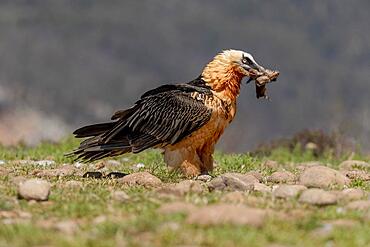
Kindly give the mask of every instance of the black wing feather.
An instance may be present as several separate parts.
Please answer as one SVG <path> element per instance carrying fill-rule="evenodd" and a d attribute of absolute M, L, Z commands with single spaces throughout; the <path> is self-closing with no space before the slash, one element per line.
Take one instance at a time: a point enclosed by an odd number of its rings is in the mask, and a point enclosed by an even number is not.
<path fill-rule="evenodd" d="M 206 107 L 203 101 L 191 97 L 191 93 L 196 92 L 205 95 L 210 95 L 212 91 L 206 86 L 198 86 L 194 84 L 184 84 L 172 85 L 168 84 L 147 92 L 136 102 L 134 106 L 126 110 L 116 112 L 111 119 L 118 119 L 114 122 L 87 126 L 75 131 L 76 137 L 85 137 L 92 136 L 81 143 L 79 148 L 70 154 L 77 155 L 77 158 L 90 161 L 109 156 L 113 156 L 128 152 L 138 153 L 150 147 L 165 146 L 169 144 L 174 144 L 178 142 L 200 128 L 209 121 L 212 111 L 210 108 Z"/>

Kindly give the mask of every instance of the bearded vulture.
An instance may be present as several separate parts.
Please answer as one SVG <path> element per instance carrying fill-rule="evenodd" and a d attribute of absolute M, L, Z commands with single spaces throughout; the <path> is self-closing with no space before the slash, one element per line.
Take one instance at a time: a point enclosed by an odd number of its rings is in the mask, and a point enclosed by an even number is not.
<path fill-rule="evenodd" d="M 280 72 L 266 69 L 259 65 L 249 53 L 237 50 L 226 50 L 216 55 L 205 67 L 199 77 L 187 83 L 179 84 L 167 84 L 144 93 L 136 103 L 130 108 L 118 111 L 113 115 L 110 122 L 90 125 L 77 129 L 73 134 L 78 138 L 88 138 L 81 142 L 78 148 L 70 153 L 79 160 L 92 161 L 107 157 L 115 156 L 130 152 L 138 153 L 149 148 L 159 148 L 163 150 L 165 163 L 171 168 L 180 169 L 184 175 L 189 177 L 206 174 L 213 169 L 213 154 L 215 145 L 227 126 L 234 118 L 236 111 L 236 100 L 240 91 L 241 82 L 244 77 L 249 77 L 249 81 L 255 80 L 257 97 L 267 97 L 265 83 L 276 80 Z"/>

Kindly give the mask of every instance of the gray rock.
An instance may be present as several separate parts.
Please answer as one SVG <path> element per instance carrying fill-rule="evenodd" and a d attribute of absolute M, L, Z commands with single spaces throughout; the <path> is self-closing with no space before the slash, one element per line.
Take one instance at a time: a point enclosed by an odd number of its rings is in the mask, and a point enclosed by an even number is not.
<path fill-rule="evenodd" d="M 292 198 L 296 197 L 303 191 L 307 189 L 308 188 L 302 185 L 280 185 L 274 190 L 273 191 L 273 196 L 277 197 L 278 198 Z"/>
<path fill-rule="evenodd" d="M 70 176 L 74 175 L 77 171 L 77 170 L 74 166 L 70 165 L 64 165 L 60 167 L 61 168 L 42 170 L 37 170 L 33 172 L 33 176 L 34 175 L 38 177 L 44 177 L 48 178 L 53 177 L 63 177 Z"/>
<path fill-rule="evenodd" d="M 38 179 L 29 179 L 19 185 L 18 191 L 19 197 L 28 200 L 44 201 L 47 200 L 50 193 L 50 189 L 51 187 L 50 183 L 44 180 Z"/>
<path fill-rule="evenodd" d="M 185 180 L 183 181 L 178 182 L 180 183 L 175 184 L 174 189 L 178 191 L 182 194 L 191 193 L 201 193 L 203 192 L 203 188 L 200 182 L 192 180 Z"/>
<path fill-rule="evenodd" d="M 273 173 L 267 179 L 268 182 L 277 183 L 291 183 L 297 180 L 294 174 L 290 172 L 286 171 L 278 171 Z"/>
<path fill-rule="evenodd" d="M 255 177 L 259 182 L 262 182 L 263 178 L 262 174 L 260 172 L 256 171 L 250 171 L 244 174 L 247 175 L 251 175 Z"/>
<path fill-rule="evenodd" d="M 268 160 L 264 161 L 261 165 L 263 167 L 268 169 L 277 170 L 279 167 L 280 166 L 278 162 L 273 160 Z"/>
<path fill-rule="evenodd" d="M 345 189 L 342 191 L 340 196 L 342 200 L 348 201 L 359 200 L 365 196 L 365 192 L 361 189 L 357 188 L 348 188 L 350 189 Z"/>
<path fill-rule="evenodd" d="M 221 225 L 225 224 L 240 225 L 246 225 L 254 227 L 261 227 L 266 222 L 267 214 L 264 210 L 255 208 L 249 208 L 242 205 L 216 204 L 218 205 L 211 205 L 207 206 L 191 211 L 186 220 L 187 223 L 205 226 L 210 225 Z"/>
<path fill-rule="evenodd" d="M 357 169 L 363 170 L 368 169 L 370 168 L 370 164 L 364 161 L 356 160 L 346 160 L 348 161 L 344 161 L 339 165 L 340 169 L 347 170 L 359 170 Z"/>
<path fill-rule="evenodd" d="M 300 184 L 307 186 L 305 187 L 323 188 L 338 187 L 342 187 L 346 185 L 349 185 L 350 181 L 349 179 L 339 172 L 333 169 L 323 166 L 314 166 L 305 170 L 300 176 L 299 180 Z"/>
<path fill-rule="evenodd" d="M 30 160 L 21 160 L 17 162 L 23 165 L 32 165 L 44 167 L 51 166 L 55 164 L 55 161 L 51 160 L 40 160 L 36 161 Z"/>
<path fill-rule="evenodd" d="M 237 173 L 226 173 L 222 175 L 221 176 L 214 179 L 208 184 L 208 188 L 212 191 L 213 190 L 230 190 L 232 191 L 237 190 L 242 191 L 253 190 L 254 188 L 254 183 L 258 183 L 259 182 L 257 178 L 255 176 Z"/>
<path fill-rule="evenodd" d="M 222 177 L 217 177 L 213 179 L 207 184 L 210 191 L 217 190 L 222 190 L 226 189 L 226 183 L 225 185 L 224 181 Z"/>
<path fill-rule="evenodd" d="M 158 189 L 157 192 L 162 194 L 166 194 L 178 196 L 182 196 L 188 193 L 201 193 L 205 190 L 199 181 L 189 180 L 185 180 L 175 184 L 167 184 L 161 188 Z"/>
<path fill-rule="evenodd" d="M 299 198 L 299 202 L 304 203 L 321 206 L 337 204 L 337 199 L 336 195 L 330 192 L 321 189 L 311 188 L 313 189 L 308 189 L 303 191 Z"/>
<path fill-rule="evenodd" d="M 131 174 L 117 180 L 119 182 L 123 184 L 131 186 L 140 185 L 146 187 L 157 187 L 161 185 L 162 183 L 162 181 L 160 179 L 153 175 L 147 172 L 139 172 Z"/>
<path fill-rule="evenodd" d="M 127 196 L 127 193 L 123 191 L 113 191 L 111 196 L 114 201 L 122 203 L 127 202 L 130 198 L 128 194 Z"/>
<path fill-rule="evenodd" d="M 370 209 L 370 200 L 357 200 L 359 201 L 354 201 L 350 203 L 345 207 L 350 210 L 365 211 L 369 211 Z"/>
<path fill-rule="evenodd" d="M 265 194 L 266 193 L 271 193 L 271 188 L 268 186 L 264 184 L 260 183 L 254 183 L 253 186 L 254 184 L 254 189 L 252 190 L 260 192 Z"/>

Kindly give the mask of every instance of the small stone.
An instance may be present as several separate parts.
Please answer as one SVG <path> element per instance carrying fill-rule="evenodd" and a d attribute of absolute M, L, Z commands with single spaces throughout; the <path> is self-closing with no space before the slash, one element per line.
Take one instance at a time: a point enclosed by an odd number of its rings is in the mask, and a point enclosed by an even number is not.
<path fill-rule="evenodd" d="M 200 175 L 198 176 L 194 179 L 202 182 L 208 182 L 212 180 L 212 176 L 208 175 Z"/>
<path fill-rule="evenodd" d="M 267 161 L 263 162 L 261 166 L 268 169 L 277 170 L 279 167 L 280 166 L 278 162 L 273 160 L 265 160 Z"/>
<path fill-rule="evenodd" d="M 290 183 L 296 181 L 296 178 L 294 174 L 290 172 L 286 171 L 279 171 L 272 173 L 267 179 L 268 182 L 277 183 Z"/>
<path fill-rule="evenodd" d="M 296 169 L 297 167 L 298 171 L 302 172 L 307 169 L 315 166 L 324 166 L 326 165 L 318 161 L 308 161 L 310 162 L 306 162 L 298 163 L 296 165 Z"/>
<path fill-rule="evenodd" d="M 225 173 L 219 177 L 212 180 L 208 185 L 208 186 L 211 191 L 214 190 L 238 190 L 242 191 L 253 190 L 254 186 L 253 184 L 259 182 L 257 178 L 251 175 L 246 174 L 248 175 L 237 173 Z"/>
<path fill-rule="evenodd" d="M 367 172 L 362 170 L 354 170 L 350 171 L 345 170 L 341 171 L 341 173 L 350 179 L 358 180 L 369 181 L 370 179 L 370 173 Z"/>
<path fill-rule="evenodd" d="M 268 186 L 264 184 L 260 183 L 254 183 L 254 191 L 257 191 L 265 194 L 266 193 L 271 193 L 271 188 Z"/>
<path fill-rule="evenodd" d="M 55 161 L 51 160 L 40 160 L 36 161 L 30 160 L 22 160 L 17 162 L 23 165 L 32 165 L 44 167 L 49 166 L 51 166 L 55 164 Z"/>
<path fill-rule="evenodd" d="M 133 170 L 136 172 L 140 170 L 141 169 L 145 168 L 145 164 L 141 163 L 136 163 L 138 164 L 134 164 L 132 167 L 132 171 Z"/>
<path fill-rule="evenodd" d="M 193 193 L 201 193 L 203 192 L 203 188 L 201 184 L 199 182 L 191 180 L 185 180 L 175 184 L 174 188 L 175 190 L 180 192 L 180 194 Z"/>
<path fill-rule="evenodd" d="M 6 162 L 4 160 L 0 160 L 0 165 L 4 165 Z"/>
<path fill-rule="evenodd" d="M 300 183 L 301 184 L 307 186 L 305 187 L 324 188 L 329 188 L 335 186 L 344 187 L 342 186 L 349 185 L 350 181 L 349 179 L 339 172 L 333 169 L 327 167 L 321 166 L 314 166 L 307 169 L 301 174 L 299 179 Z"/>
<path fill-rule="evenodd" d="M 321 206 L 337 204 L 337 198 L 334 194 L 327 191 L 325 191 L 321 189 L 311 188 L 313 189 L 308 189 L 303 191 L 301 195 L 300 194 L 299 202 L 304 203 Z"/>
<path fill-rule="evenodd" d="M 226 184 L 225 184 L 223 179 L 221 178 L 223 177 L 217 177 L 213 179 L 207 184 L 210 191 L 217 190 L 224 190 L 226 188 Z"/>
<path fill-rule="evenodd" d="M 370 210 L 370 200 L 357 200 L 359 201 L 354 201 L 350 203 L 346 206 L 347 209 L 352 210 L 362 211 L 366 211 Z"/>
<path fill-rule="evenodd" d="M 75 174 L 76 170 L 72 165 L 64 165 L 60 167 L 61 168 L 42 170 L 37 170 L 33 172 L 33 176 L 34 175 L 38 177 L 62 177 L 71 176 Z"/>
<path fill-rule="evenodd" d="M 274 190 L 273 191 L 273 196 L 277 197 L 278 198 L 292 198 L 296 197 L 303 191 L 307 189 L 308 188 L 302 185 L 280 185 Z"/>
<path fill-rule="evenodd" d="M 261 209 L 251 208 L 246 207 L 241 205 L 217 204 L 218 205 L 212 205 L 206 206 L 196 210 L 191 211 L 186 220 L 187 223 L 191 224 L 202 225 L 200 226 L 217 225 L 229 224 L 236 225 L 246 225 L 254 227 L 261 227 L 264 223 L 267 215 L 265 211 Z"/>
<path fill-rule="evenodd" d="M 83 167 L 84 165 L 84 164 L 80 162 L 76 162 L 72 165 L 76 168 L 78 168 L 78 169 Z"/>
<path fill-rule="evenodd" d="M 260 172 L 256 171 L 250 171 L 244 174 L 247 175 L 251 175 L 255 177 L 257 179 L 258 179 L 259 182 L 262 182 L 263 178 L 262 174 Z"/>
<path fill-rule="evenodd" d="M 127 194 L 126 192 L 122 191 L 113 191 L 111 196 L 113 200 L 121 203 L 127 202 L 130 198 Z"/>
<path fill-rule="evenodd" d="M 81 189 L 83 187 L 83 183 L 81 181 L 71 180 L 66 182 L 65 181 L 64 186 L 65 188 L 76 189 Z"/>
<path fill-rule="evenodd" d="M 54 228 L 59 231 L 63 233 L 63 234 L 72 235 L 76 233 L 79 229 L 78 225 L 75 221 L 71 220 L 65 220 L 67 221 L 63 221 L 55 223 Z"/>
<path fill-rule="evenodd" d="M 175 184 L 167 184 L 163 187 L 158 189 L 157 192 L 163 194 L 167 194 L 177 196 L 182 196 L 188 193 L 201 193 L 204 191 L 203 187 L 200 183 L 199 181 L 189 180 L 185 180 Z"/>
<path fill-rule="evenodd" d="M 182 202 L 170 202 L 172 203 L 167 203 L 162 205 L 157 211 L 162 214 L 175 214 L 180 213 L 187 214 L 192 211 L 197 210 L 197 207 L 190 203 Z"/>
<path fill-rule="evenodd" d="M 361 189 L 357 188 L 348 188 L 350 189 L 345 189 L 342 191 L 341 192 L 341 199 L 348 201 L 359 200 L 365 196 L 365 192 Z"/>
<path fill-rule="evenodd" d="M 344 161 L 339 165 L 340 169 L 345 170 L 363 170 L 368 169 L 370 168 L 370 164 L 364 161 L 356 160 L 346 160 L 348 161 Z"/>
<path fill-rule="evenodd" d="M 50 193 L 50 189 L 51 187 L 50 183 L 44 180 L 38 179 L 29 179 L 19 185 L 18 191 L 19 197 L 28 200 L 44 201 L 47 200 Z"/>
<path fill-rule="evenodd" d="M 131 186 L 140 185 L 146 187 L 157 187 L 161 185 L 162 183 L 162 181 L 160 179 L 153 175 L 147 172 L 140 172 L 136 173 L 130 174 L 124 177 L 117 180 L 118 182 Z"/>

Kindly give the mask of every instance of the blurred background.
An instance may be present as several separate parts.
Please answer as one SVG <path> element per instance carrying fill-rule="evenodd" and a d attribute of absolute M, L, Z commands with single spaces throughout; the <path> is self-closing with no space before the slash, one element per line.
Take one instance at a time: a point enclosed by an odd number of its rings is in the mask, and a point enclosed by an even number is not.
<path fill-rule="evenodd" d="M 278 81 L 268 86 L 271 102 L 256 99 L 254 85 L 244 85 L 238 102 L 237 117 L 225 133 L 218 148 L 227 152 L 243 152 L 253 149 L 259 143 L 291 135 L 303 129 L 321 129 L 328 132 L 336 131 L 344 134 L 368 150 L 370 142 L 370 1 L 314 0 L 310 1 L 292 0 L 264 1 L 254 0 L 204 1 L 186 0 L 98 1 L 90 0 L 0 0 L 0 143 L 11 146 L 20 142 L 33 145 L 44 139 L 56 141 L 81 125 L 108 120 L 115 110 L 130 107 L 141 94 L 150 89 L 165 83 L 187 82 L 197 77 L 206 63 L 221 50 L 231 48 L 244 50 L 253 54 L 256 60 L 265 67 L 282 71 Z"/>

